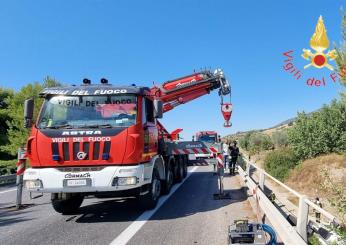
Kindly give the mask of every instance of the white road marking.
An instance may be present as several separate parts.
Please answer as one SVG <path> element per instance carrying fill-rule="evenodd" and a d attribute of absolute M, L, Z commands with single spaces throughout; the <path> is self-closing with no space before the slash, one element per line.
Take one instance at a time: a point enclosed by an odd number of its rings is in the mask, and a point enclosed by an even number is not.
<path fill-rule="evenodd" d="M 0 192 L 0 194 L 7 193 L 7 192 L 16 191 L 18 189 L 14 188 L 16 189 L 12 189 Z"/>
<path fill-rule="evenodd" d="M 155 209 L 143 212 L 140 216 L 119 235 L 109 244 L 112 245 L 124 245 L 128 243 L 129 241 L 141 228 L 158 210 L 168 199 L 189 177 L 189 176 L 199 167 L 195 166 L 188 173 L 188 174 L 184 180 L 180 183 L 173 186 L 169 194 L 161 197 Z"/>

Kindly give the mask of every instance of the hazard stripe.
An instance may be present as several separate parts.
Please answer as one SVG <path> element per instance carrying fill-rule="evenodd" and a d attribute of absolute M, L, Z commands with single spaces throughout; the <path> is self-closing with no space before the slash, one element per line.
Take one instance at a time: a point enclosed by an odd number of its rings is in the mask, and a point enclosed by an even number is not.
<path fill-rule="evenodd" d="M 205 153 L 209 153 L 207 149 L 206 148 L 202 148 L 202 152 Z"/>
<path fill-rule="evenodd" d="M 20 165 L 17 169 L 16 175 L 22 175 L 24 173 L 25 169 L 25 165 L 23 164 L 24 165 Z"/>
<path fill-rule="evenodd" d="M 16 175 L 21 175 L 25 172 L 25 168 L 19 170 L 17 170 Z"/>
<path fill-rule="evenodd" d="M 221 154 L 218 154 L 217 157 L 218 162 L 218 166 L 219 168 L 223 168 L 224 166 L 224 164 L 223 159 Z"/>
<path fill-rule="evenodd" d="M 182 150 L 184 151 L 184 153 L 188 154 L 192 153 L 190 152 L 186 149 Z"/>
<path fill-rule="evenodd" d="M 173 153 L 175 154 L 179 154 L 179 150 L 177 149 L 173 149 Z"/>
<path fill-rule="evenodd" d="M 210 150 L 214 153 L 218 152 L 217 151 L 214 147 L 210 147 Z"/>
<path fill-rule="evenodd" d="M 210 153 L 210 152 L 208 148 L 192 148 L 188 149 L 173 149 L 173 154 L 200 154 L 198 153 L 202 154 L 206 154 Z"/>
<path fill-rule="evenodd" d="M 16 166 L 19 166 L 24 163 L 25 160 L 19 160 L 16 164 Z"/>
<path fill-rule="evenodd" d="M 17 167 L 17 171 L 20 171 L 21 169 L 25 169 L 25 165 L 24 164 Z"/>
<path fill-rule="evenodd" d="M 24 173 L 25 169 L 25 161 L 24 159 L 20 159 L 16 164 L 17 168 L 16 175 L 22 175 Z"/>
<path fill-rule="evenodd" d="M 195 148 L 192 149 L 194 153 L 201 153 Z"/>

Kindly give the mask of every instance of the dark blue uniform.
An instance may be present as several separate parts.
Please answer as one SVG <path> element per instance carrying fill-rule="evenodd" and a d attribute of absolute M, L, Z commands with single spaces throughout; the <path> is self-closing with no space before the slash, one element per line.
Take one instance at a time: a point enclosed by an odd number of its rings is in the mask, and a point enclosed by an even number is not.
<path fill-rule="evenodd" d="M 229 147 L 231 160 L 230 161 L 230 174 L 234 174 L 235 172 L 235 166 L 237 162 L 237 159 L 239 155 L 239 148 L 235 145 Z"/>

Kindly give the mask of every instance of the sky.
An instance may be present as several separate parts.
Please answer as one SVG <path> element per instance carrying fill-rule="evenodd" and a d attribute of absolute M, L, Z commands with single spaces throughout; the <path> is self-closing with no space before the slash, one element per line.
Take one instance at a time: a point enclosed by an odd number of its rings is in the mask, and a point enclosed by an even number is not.
<path fill-rule="evenodd" d="M 0 86 L 17 90 L 25 84 L 36 81 L 42 82 L 46 76 L 50 76 L 65 84 L 78 84 L 86 77 L 97 83 L 103 76 L 113 84 L 118 85 L 136 84 L 151 87 L 153 83 L 158 84 L 186 75 L 204 68 L 222 68 L 231 84 L 232 90 L 231 100 L 233 105 L 232 128 L 224 128 L 220 107 L 220 100 L 216 91 L 166 113 L 162 121 L 169 131 L 179 128 L 183 129 L 182 137 L 188 141 L 195 132 L 203 130 L 214 130 L 224 135 L 246 130 L 268 128 L 297 115 L 299 111 L 311 112 L 338 97 L 343 88 L 329 78 L 330 72 L 327 68 L 319 69 L 311 67 L 304 71 L 303 67 L 310 62 L 300 57 L 303 48 L 311 49 L 308 43 L 314 31 L 319 15 L 323 16 L 331 46 L 340 44 L 341 7 L 346 6 L 346 2 L 338 0 L 322 1 L 244 1 L 216 0 L 124 1 L 86 0 L 60 1 L 25 1 L 5 0 L 0 2 Z M 293 63 L 304 75 L 298 80 L 283 69 L 285 57 L 283 53 L 292 49 Z M 313 77 L 320 80 L 325 77 L 326 86 L 313 87 L 306 85 L 306 80 Z"/>

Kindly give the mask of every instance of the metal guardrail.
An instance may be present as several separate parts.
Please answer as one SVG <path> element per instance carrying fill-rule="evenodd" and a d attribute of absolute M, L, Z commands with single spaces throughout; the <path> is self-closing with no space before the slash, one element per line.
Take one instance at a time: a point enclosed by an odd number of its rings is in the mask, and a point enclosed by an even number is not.
<path fill-rule="evenodd" d="M 256 192 L 268 199 L 264 192 L 265 180 L 267 178 L 269 178 L 288 191 L 299 198 L 299 202 L 297 218 L 297 222 L 296 231 L 303 240 L 307 242 L 307 227 L 310 220 L 309 217 L 309 207 L 310 207 L 321 213 L 323 215 L 329 220 L 331 224 L 338 224 L 341 222 L 337 218 L 328 212 L 311 201 L 305 196 L 299 193 L 267 173 L 262 169 L 258 167 L 254 164 L 249 162 L 246 154 L 242 153 L 246 157 L 242 157 L 246 165 L 246 172 L 241 168 L 241 176 L 248 181 L 252 188 L 256 188 Z M 250 177 L 251 169 L 256 169 L 259 173 L 259 179 L 258 184 Z M 272 207 L 264 205 L 261 205 L 265 212 L 273 212 L 267 209 L 270 208 L 277 209 L 272 203 Z M 281 225 L 287 225 L 280 221 Z M 288 234 L 283 234 L 284 238 Z M 282 234 L 279 234 L 283 239 Z M 274 218 L 278 220 L 278 217 Z M 270 219 L 269 214 L 268 217 Z"/>
<path fill-rule="evenodd" d="M 0 176 L 0 185 L 11 184 L 16 183 L 16 174 L 10 174 L 12 175 L 8 175 Z"/>
<path fill-rule="evenodd" d="M 301 245 L 306 244 L 303 238 L 299 235 L 295 229 L 267 197 L 265 193 L 259 188 L 257 183 L 251 178 L 248 171 L 249 169 L 247 166 L 246 171 L 239 167 L 238 170 L 239 174 L 244 181 L 248 187 L 251 193 L 253 198 L 255 199 L 256 203 L 261 209 L 264 213 L 274 228 L 280 238 L 284 244 L 290 244 Z"/>

